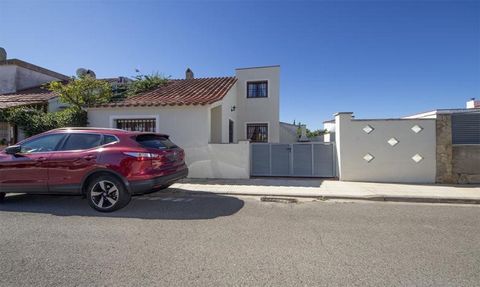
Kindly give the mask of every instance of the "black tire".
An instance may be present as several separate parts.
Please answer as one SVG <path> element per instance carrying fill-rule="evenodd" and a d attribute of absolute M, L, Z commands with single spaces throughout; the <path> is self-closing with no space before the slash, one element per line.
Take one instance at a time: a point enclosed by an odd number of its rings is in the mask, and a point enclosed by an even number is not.
<path fill-rule="evenodd" d="M 104 174 L 106 175 L 101 175 L 90 180 L 87 187 L 86 195 L 89 205 L 94 209 L 101 212 L 111 212 L 120 209 L 124 207 L 129 203 L 131 199 L 131 195 L 126 189 L 123 183 L 117 177 L 110 175 Z"/>
<path fill-rule="evenodd" d="M 6 193 L 4 192 L 0 192 L 0 202 L 1 204 L 4 200 L 6 196 Z"/>

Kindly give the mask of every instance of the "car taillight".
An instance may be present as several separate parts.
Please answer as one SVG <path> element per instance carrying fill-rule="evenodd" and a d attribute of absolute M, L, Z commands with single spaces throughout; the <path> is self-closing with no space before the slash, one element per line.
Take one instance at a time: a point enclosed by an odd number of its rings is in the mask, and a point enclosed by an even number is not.
<path fill-rule="evenodd" d="M 161 156 L 160 154 L 141 152 L 124 152 L 124 154 L 129 156 L 134 157 L 141 160 L 150 159 L 156 159 L 161 158 Z"/>

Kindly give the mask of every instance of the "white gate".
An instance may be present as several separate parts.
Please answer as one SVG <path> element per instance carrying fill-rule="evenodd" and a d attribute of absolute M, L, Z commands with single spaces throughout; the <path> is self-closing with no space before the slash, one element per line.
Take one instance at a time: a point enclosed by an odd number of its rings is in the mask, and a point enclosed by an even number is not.
<path fill-rule="evenodd" d="M 284 144 L 262 143 L 251 143 L 251 176 L 276 176 L 299 177 L 335 177 L 337 176 L 335 143 L 306 143 Z"/>

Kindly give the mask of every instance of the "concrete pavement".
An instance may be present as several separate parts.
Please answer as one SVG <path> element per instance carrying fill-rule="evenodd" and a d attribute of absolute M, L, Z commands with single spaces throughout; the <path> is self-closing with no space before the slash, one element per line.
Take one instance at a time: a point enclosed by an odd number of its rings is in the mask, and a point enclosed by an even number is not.
<path fill-rule="evenodd" d="M 350 182 L 339 181 L 335 180 L 311 179 L 260 178 L 239 180 L 213 179 L 187 179 L 172 186 L 178 188 L 196 192 L 208 192 L 220 194 L 270 196 L 301 197 L 306 197 L 330 199 L 350 199 L 384 201 L 422 202 L 459 203 L 471 203 L 480 204 L 480 185 L 449 185 L 405 184 Z"/>

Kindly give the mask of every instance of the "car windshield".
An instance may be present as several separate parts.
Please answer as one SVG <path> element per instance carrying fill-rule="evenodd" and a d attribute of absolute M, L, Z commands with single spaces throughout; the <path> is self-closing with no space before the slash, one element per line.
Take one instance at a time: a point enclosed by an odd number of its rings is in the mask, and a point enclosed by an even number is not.
<path fill-rule="evenodd" d="M 143 135 L 139 135 L 135 138 L 138 143 L 145 147 L 157 149 L 168 149 L 177 148 L 177 144 L 176 146 L 168 137 L 152 134 L 147 134 Z"/>

